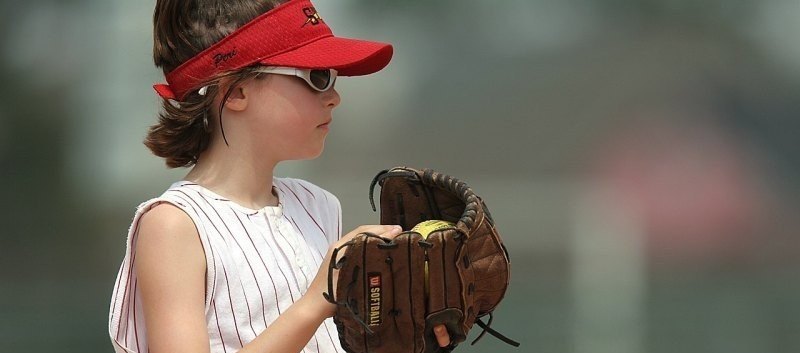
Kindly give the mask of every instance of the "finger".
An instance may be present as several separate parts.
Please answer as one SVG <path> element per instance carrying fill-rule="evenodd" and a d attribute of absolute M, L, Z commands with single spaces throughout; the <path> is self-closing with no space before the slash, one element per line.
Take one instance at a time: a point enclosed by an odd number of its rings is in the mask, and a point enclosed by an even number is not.
<path fill-rule="evenodd" d="M 375 234 L 381 236 L 389 237 L 393 237 L 402 232 L 402 228 L 398 225 L 364 225 L 355 229 L 355 230 L 348 234 L 347 238 L 351 238 L 363 233 L 370 233 Z"/>
<path fill-rule="evenodd" d="M 402 228 L 398 225 L 366 225 L 358 228 L 363 228 L 367 231 L 379 234 L 396 232 L 398 233 L 402 231 Z"/>
<path fill-rule="evenodd" d="M 385 229 L 383 233 L 379 234 L 384 237 L 393 238 L 400 234 L 403 231 L 401 226 L 397 225 L 392 225 L 387 229 Z"/>
<path fill-rule="evenodd" d="M 445 326 L 440 324 L 434 327 L 434 332 L 438 343 L 440 347 L 445 347 L 449 345 L 450 343 L 450 337 Z"/>

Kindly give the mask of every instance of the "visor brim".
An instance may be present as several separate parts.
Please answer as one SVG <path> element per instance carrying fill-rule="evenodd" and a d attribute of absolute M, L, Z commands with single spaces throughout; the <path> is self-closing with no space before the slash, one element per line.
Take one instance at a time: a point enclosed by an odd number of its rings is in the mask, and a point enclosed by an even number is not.
<path fill-rule="evenodd" d="M 378 42 L 331 36 L 325 37 L 297 48 L 259 61 L 261 65 L 276 66 L 286 66 L 299 68 L 322 69 L 331 68 L 337 70 L 340 76 L 356 76 L 367 75 L 379 71 L 389 64 L 393 54 L 393 48 L 390 44 Z"/>

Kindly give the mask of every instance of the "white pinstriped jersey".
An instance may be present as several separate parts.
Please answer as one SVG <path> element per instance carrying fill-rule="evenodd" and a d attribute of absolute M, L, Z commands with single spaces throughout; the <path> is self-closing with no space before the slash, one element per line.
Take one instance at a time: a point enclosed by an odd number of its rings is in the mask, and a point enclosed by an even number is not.
<path fill-rule="evenodd" d="M 185 211 L 196 225 L 205 254 L 207 267 L 205 312 L 211 352 L 232 353 L 251 341 L 295 301 L 303 295 L 313 279 L 330 244 L 338 239 L 341 233 L 341 211 L 338 199 L 328 192 L 304 180 L 288 178 L 273 178 L 273 186 L 277 191 L 280 205 L 256 210 L 244 207 L 222 197 L 199 185 L 185 181 L 175 183 L 159 197 L 145 202 L 138 207 L 128 234 L 127 248 L 112 295 L 109 319 L 109 333 L 116 352 L 147 352 L 147 335 L 135 270 L 135 247 L 139 222 L 142 215 L 159 203 L 168 202 Z M 340 346 L 335 325 L 329 318 L 320 327 L 304 349 L 303 353 L 345 353 Z"/>

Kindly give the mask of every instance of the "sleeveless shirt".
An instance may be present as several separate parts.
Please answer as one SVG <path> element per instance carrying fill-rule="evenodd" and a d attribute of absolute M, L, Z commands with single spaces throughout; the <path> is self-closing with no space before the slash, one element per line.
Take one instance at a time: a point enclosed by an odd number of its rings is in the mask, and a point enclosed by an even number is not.
<path fill-rule="evenodd" d="M 290 178 L 273 178 L 273 187 L 277 192 L 279 204 L 256 210 L 243 207 L 199 185 L 186 181 L 176 182 L 159 197 L 147 201 L 139 205 L 129 230 L 125 254 L 112 294 L 109 318 L 109 334 L 116 353 L 131 353 L 148 352 L 146 330 L 135 268 L 135 252 L 139 221 L 144 214 L 158 204 L 167 202 L 183 210 L 195 224 L 206 257 L 206 280 L 205 315 L 210 342 L 211 352 L 231 353 L 237 351 L 250 342 L 294 302 L 302 296 L 315 276 L 328 249 L 341 235 L 341 210 L 339 201 L 334 195 L 307 181 Z M 329 318 L 323 322 L 302 352 L 307 353 L 343 353 L 334 322 Z"/>

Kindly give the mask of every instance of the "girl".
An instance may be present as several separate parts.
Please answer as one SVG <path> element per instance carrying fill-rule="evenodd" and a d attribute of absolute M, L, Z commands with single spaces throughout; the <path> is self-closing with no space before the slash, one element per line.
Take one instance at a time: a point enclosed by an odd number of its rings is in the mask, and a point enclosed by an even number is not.
<path fill-rule="evenodd" d="M 324 299 L 326 269 L 334 247 L 365 231 L 392 238 L 402 230 L 396 225 L 364 225 L 340 237 L 341 209 L 337 197 L 304 180 L 273 177 L 274 167 L 281 161 L 319 157 L 332 120 L 332 111 L 341 101 L 334 87 L 337 75 L 351 76 L 371 74 L 387 66 L 393 53 L 390 44 L 335 37 L 309 0 L 157 0 L 154 18 L 154 63 L 164 71 L 168 83 L 154 86 L 164 103 L 158 123 L 151 128 L 144 143 L 170 167 L 192 167 L 188 174 L 158 197 L 139 205 L 129 232 L 127 247 L 111 300 L 109 333 L 116 352 L 343 352 L 331 319 L 336 307 Z M 449 345 L 448 334 L 442 325 L 435 330 L 441 346 Z"/>

